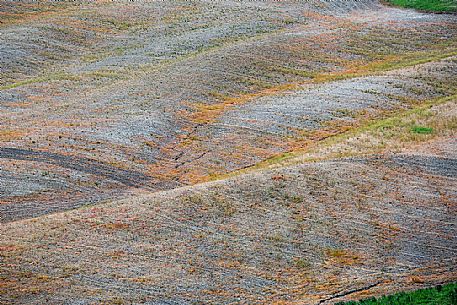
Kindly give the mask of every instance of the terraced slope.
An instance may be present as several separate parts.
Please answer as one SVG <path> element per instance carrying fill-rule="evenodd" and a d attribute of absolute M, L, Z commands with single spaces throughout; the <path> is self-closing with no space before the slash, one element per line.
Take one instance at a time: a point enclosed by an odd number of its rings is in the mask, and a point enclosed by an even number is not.
<path fill-rule="evenodd" d="M 383 6 L 377 1 L 364 1 L 258 2 L 223 1 L 212 3 L 183 1 L 134 3 L 117 2 L 69 3 L 2 2 L 1 10 L 0 151 L 0 214 L 2 222 L 35 216 L 119 197 L 140 190 L 161 190 L 208 180 L 215 176 L 250 166 L 280 153 L 307 147 L 309 143 L 346 130 L 362 118 L 382 116 L 385 111 L 408 107 L 421 100 L 455 94 L 456 17 L 452 15 L 433 15 Z M 428 61 L 436 64 L 419 66 Z M 401 70 L 410 65 L 418 68 Z"/>

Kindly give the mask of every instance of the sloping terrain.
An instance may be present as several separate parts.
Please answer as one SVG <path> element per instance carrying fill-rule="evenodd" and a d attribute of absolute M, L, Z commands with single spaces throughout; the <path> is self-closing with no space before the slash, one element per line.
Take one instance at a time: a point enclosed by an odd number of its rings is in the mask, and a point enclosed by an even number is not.
<path fill-rule="evenodd" d="M 437 15 L 384 6 L 378 1 L 267 1 L 35 2 L 0 1 L 0 304 L 253 304 L 327 304 L 456 281 L 457 157 L 457 15 Z"/>
<path fill-rule="evenodd" d="M 113 303 L 132 303 L 163 304 L 280 302 L 306 304 L 330 303 L 334 301 L 420 287 L 457 279 L 455 251 L 456 247 L 456 142 L 454 138 L 449 144 L 445 156 L 405 154 L 335 160 L 298 165 L 239 176 L 231 179 L 142 196 L 35 219 L 18 221 L 3 226 L 1 239 L 3 258 L 3 291 L 5 299 L 19 303 L 59 303 L 70 299 L 73 303 L 84 304 L 103 300 Z"/>
<path fill-rule="evenodd" d="M 280 153 L 305 147 L 311 142 L 346 130 L 361 118 L 381 116 L 385 111 L 408 107 L 414 102 L 455 93 L 456 75 L 455 63 L 457 19 L 452 15 L 433 15 L 383 6 L 376 1 L 293 1 L 289 2 L 237 1 L 220 1 L 213 3 L 183 1 L 132 3 L 118 2 L 70 3 L 2 2 L 0 106 L 0 215 L 3 222 L 38 215 L 123 196 L 134 189 L 161 190 L 208 180 L 215 176 L 249 166 Z M 440 60 L 439 64 L 406 70 L 402 68 Z"/>

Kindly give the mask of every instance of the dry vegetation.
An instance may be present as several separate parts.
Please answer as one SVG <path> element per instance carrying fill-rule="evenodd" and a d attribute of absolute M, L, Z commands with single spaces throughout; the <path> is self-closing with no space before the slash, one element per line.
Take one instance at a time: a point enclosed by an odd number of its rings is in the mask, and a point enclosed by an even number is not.
<path fill-rule="evenodd" d="M 0 304 L 187 304 L 204 303 L 327 304 L 456 281 L 456 238 L 457 20 L 456 15 L 423 13 L 386 6 L 375 0 L 349 1 L 241 1 L 61 2 L 0 2 Z"/>
<path fill-rule="evenodd" d="M 297 165 L 239 176 L 226 180 L 149 195 L 137 196 L 118 202 L 102 204 L 73 211 L 5 224 L 2 229 L 3 281 L 3 296 L 19 303 L 42 303 L 48 300 L 69 300 L 85 303 L 106 301 L 127 304 L 133 302 L 207 303 L 256 302 L 269 303 L 274 302 L 314 304 L 324 300 L 337 301 L 432 285 L 456 279 L 455 262 L 455 179 L 455 139 L 450 142 L 445 156 L 397 155 L 364 159 L 348 159 Z M 435 145 L 442 149 L 442 143 L 426 143 L 429 149 Z"/>

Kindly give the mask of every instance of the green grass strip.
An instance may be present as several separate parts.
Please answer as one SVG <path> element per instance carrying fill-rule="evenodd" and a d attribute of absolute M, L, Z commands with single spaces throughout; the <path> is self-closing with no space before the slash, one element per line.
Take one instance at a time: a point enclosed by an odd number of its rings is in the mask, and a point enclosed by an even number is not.
<path fill-rule="evenodd" d="M 423 289 L 407 292 L 402 292 L 391 295 L 379 297 L 380 298 L 370 298 L 359 301 L 341 302 L 336 305 L 413 305 L 452 305 L 457 304 L 457 283 L 450 283 L 452 284 L 441 285 L 431 288 Z"/>
<path fill-rule="evenodd" d="M 457 12 L 457 0 L 389 0 L 387 1 L 395 5 L 400 6 L 407 8 L 412 8 L 425 11 L 434 12 Z"/>

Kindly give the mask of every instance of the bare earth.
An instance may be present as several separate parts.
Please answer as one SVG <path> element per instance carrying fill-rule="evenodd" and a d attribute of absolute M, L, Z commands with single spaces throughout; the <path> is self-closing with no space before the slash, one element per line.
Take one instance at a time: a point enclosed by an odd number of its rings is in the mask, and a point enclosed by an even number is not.
<path fill-rule="evenodd" d="M 0 304 L 253 304 L 327 304 L 456 281 L 457 221 L 457 15 L 430 14 L 384 6 L 378 1 L 179 1 L 66 3 L 0 2 Z M 433 126 L 432 134 L 413 133 L 414 126 Z"/>

